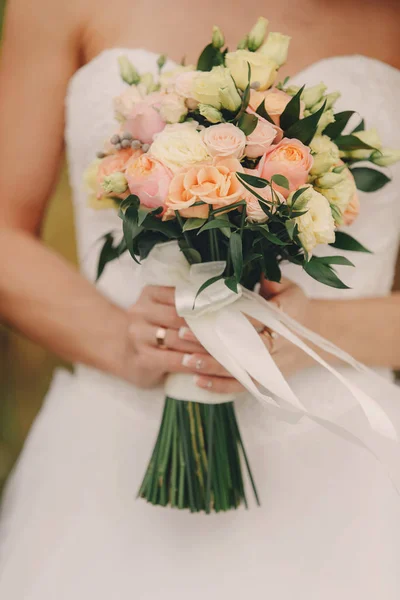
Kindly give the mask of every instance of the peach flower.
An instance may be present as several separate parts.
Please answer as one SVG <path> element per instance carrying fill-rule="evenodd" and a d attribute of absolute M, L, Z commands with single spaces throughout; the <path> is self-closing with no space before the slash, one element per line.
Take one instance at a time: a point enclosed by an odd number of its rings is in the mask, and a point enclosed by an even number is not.
<path fill-rule="evenodd" d="M 343 225 L 351 225 L 359 215 L 361 206 L 360 205 L 360 200 L 357 191 L 355 191 L 351 198 L 350 202 L 342 216 L 343 221 Z M 349 179 L 351 179 L 355 186 L 354 176 L 349 169 L 346 169 L 347 175 Z"/>
<path fill-rule="evenodd" d="M 236 171 L 243 171 L 238 159 L 220 159 L 212 165 L 201 165 L 193 167 L 185 172 L 176 174 L 171 183 L 166 204 L 168 209 L 166 219 L 177 209 L 184 218 L 195 217 L 207 218 L 210 204 L 215 208 L 231 205 L 243 197 L 243 189 L 236 175 Z M 199 201 L 206 202 L 204 206 L 195 207 L 191 206 Z"/>
<path fill-rule="evenodd" d="M 286 177 L 289 183 L 289 190 L 279 186 L 275 186 L 282 194 L 286 199 L 289 193 L 299 188 L 307 182 L 309 172 L 313 164 L 313 160 L 310 149 L 297 139 L 291 139 L 285 138 L 276 145 L 271 147 L 263 157 L 258 168 L 261 177 L 270 180 L 273 175 L 280 174 Z"/>
<path fill-rule="evenodd" d="M 265 119 L 257 115 L 258 121 L 256 128 L 248 137 L 247 135 L 245 154 L 250 158 L 257 158 L 263 155 L 274 142 L 277 143 L 282 139 L 282 130 L 278 127 L 270 123 Z M 257 114 L 251 110 L 247 110 L 251 114 Z"/>
<path fill-rule="evenodd" d="M 127 165 L 128 161 L 137 159 L 142 154 L 142 150 L 135 150 L 128 148 L 129 149 L 124 149 L 117 152 L 104 158 L 99 165 L 97 173 L 97 197 L 100 198 L 104 195 L 104 189 L 101 187 L 105 177 L 118 172 L 124 173 Z"/>
<path fill-rule="evenodd" d="M 151 144 L 155 135 L 163 130 L 166 124 L 157 109 L 147 101 L 143 101 L 135 104 L 132 109 L 128 118 L 124 125 L 124 130 L 132 134 L 133 138 L 141 141 L 142 143 Z"/>
<path fill-rule="evenodd" d="M 131 194 L 135 194 L 139 197 L 141 204 L 148 208 L 153 209 L 160 207 L 164 207 L 168 194 L 169 187 L 172 177 L 171 171 L 160 162 L 147 154 L 143 154 L 138 158 L 134 158 L 129 161 L 126 167 L 125 174 Z"/>
<path fill-rule="evenodd" d="M 209 154 L 214 157 L 237 158 L 241 158 L 243 155 L 246 143 L 246 136 L 240 129 L 231 123 L 219 123 L 221 124 L 214 125 L 203 130 L 202 137 L 204 143 L 207 148 Z"/>
<path fill-rule="evenodd" d="M 289 94 L 275 88 L 262 92 L 251 89 L 250 96 L 249 107 L 255 111 L 264 101 L 266 110 L 276 125 L 280 126 L 280 116 L 284 111 L 287 105 L 292 98 Z M 300 118 L 303 118 L 304 110 L 305 107 L 304 102 L 300 101 Z"/>

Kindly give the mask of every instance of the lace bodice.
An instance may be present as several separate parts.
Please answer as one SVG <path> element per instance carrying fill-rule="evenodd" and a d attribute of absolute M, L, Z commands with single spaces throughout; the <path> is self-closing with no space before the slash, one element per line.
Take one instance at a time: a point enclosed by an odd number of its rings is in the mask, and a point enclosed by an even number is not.
<path fill-rule="evenodd" d="M 105 51 L 75 73 L 71 80 L 66 101 L 66 140 L 76 219 L 76 230 L 80 262 L 83 273 L 90 279 L 94 279 L 101 235 L 113 229 L 120 231 L 120 220 L 113 210 L 97 211 L 87 206 L 87 192 L 83 183 L 83 172 L 107 138 L 115 129 L 112 100 L 126 85 L 120 79 L 117 57 L 125 53 L 141 72 L 156 71 L 157 54 L 139 49 L 123 49 L 113 48 Z M 390 168 L 395 181 L 375 193 L 361 194 L 361 215 L 349 229 L 354 236 L 373 251 L 374 255 L 353 253 L 348 254 L 356 268 L 342 267 L 340 275 L 352 289 L 346 291 L 329 288 L 311 279 L 298 268 L 291 265 L 285 267 L 286 274 L 302 286 L 311 297 L 344 298 L 387 294 L 391 290 L 398 247 L 400 228 L 400 165 Z M 400 119 L 396 100 L 400 95 L 400 72 L 382 62 L 362 56 L 344 56 L 321 60 L 305 69 L 292 79 L 293 83 L 311 85 L 324 81 L 330 91 L 341 90 L 342 96 L 336 104 L 337 110 L 350 109 L 356 110 L 365 118 L 367 127 L 377 127 L 385 145 L 400 148 Z M 99 284 L 100 289 L 119 305 L 126 306 L 135 301 L 140 290 L 140 269 L 126 252 L 119 260 L 109 265 Z M 339 253 L 329 247 L 320 249 L 320 254 Z"/>

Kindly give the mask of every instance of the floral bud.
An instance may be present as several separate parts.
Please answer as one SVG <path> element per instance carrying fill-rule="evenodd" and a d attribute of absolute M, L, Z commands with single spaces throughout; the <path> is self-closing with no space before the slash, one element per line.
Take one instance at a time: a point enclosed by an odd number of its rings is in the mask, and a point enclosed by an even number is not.
<path fill-rule="evenodd" d="M 329 124 L 334 122 L 335 120 L 334 114 L 332 109 L 331 109 L 324 111 L 324 112 L 321 117 L 318 124 L 317 133 L 318 134 L 320 135 Z"/>
<path fill-rule="evenodd" d="M 147 72 L 140 76 L 140 83 L 144 85 L 148 94 L 149 93 L 154 92 L 157 87 L 157 86 L 154 81 L 154 78 L 152 73 Z"/>
<path fill-rule="evenodd" d="M 221 30 L 218 26 L 214 26 L 213 28 L 212 39 L 212 44 L 214 48 L 218 49 L 222 48 L 225 42 L 224 37 L 224 36 Z"/>
<path fill-rule="evenodd" d="M 114 194 L 118 195 L 122 194 L 127 190 L 128 186 L 127 180 L 124 174 L 120 172 L 116 172 L 109 175 L 105 176 L 101 185 L 106 195 Z"/>
<path fill-rule="evenodd" d="M 345 171 L 340 172 L 342 173 L 333 173 L 335 172 L 326 173 L 320 177 L 315 181 L 315 185 L 317 188 L 326 189 L 332 188 L 336 186 L 341 182 L 347 178 L 347 175 Z"/>
<path fill-rule="evenodd" d="M 157 61 L 157 65 L 160 72 L 162 70 L 166 62 L 167 58 L 165 55 L 160 55 Z"/>
<path fill-rule="evenodd" d="M 300 88 L 300 87 L 295 85 L 291 85 L 284 89 L 284 90 L 288 95 L 293 96 L 294 96 L 299 92 Z"/>
<path fill-rule="evenodd" d="M 320 101 L 327 88 L 326 85 L 321 82 L 320 84 L 307 88 L 303 92 L 301 97 L 304 102 L 307 109 L 310 109 Z"/>
<path fill-rule="evenodd" d="M 286 62 L 287 58 L 290 41 L 290 37 L 277 32 L 270 32 L 265 43 L 260 47 L 259 52 L 267 56 L 273 60 L 278 66 L 282 66 Z"/>
<path fill-rule="evenodd" d="M 120 69 L 120 73 L 123 80 L 130 85 L 137 85 L 140 81 L 140 77 L 133 65 L 126 56 L 120 56 L 118 59 Z"/>
<path fill-rule="evenodd" d="M 259 17 L 257 22 L 251 30 L 248 36 L 248 49 L 253 52 L 257 50 L 264 42 L 268 25 L 268 20 L 263 17 Z"/>
<path fill-rule="evenodd" d="M 399 161 L 400 161 L 400 150 L 393 149 L 389 148 L 383 148 L 373 153 L 370 160 L 376 165 L 383 167 L 389 166 Z"/>
<path fill-rule="evenodd" d="M 237 46 L 237 48 L 238 50 L 243 49 L 247 49 L 248 43 L 248 36 L 246 36 L 240 40 Z"/>
<path fill-rule="evenodd" d="M 231 112 L 236 112 L 241 105 L 242 101 L 240 96 L 232 79 L 232 85 L 225 86 L 219 89 L 219 96 L 222 108 L 223 108 Z"/>
<path fill-rule="evenodd" d="M 198 108 L 201 115 L 208 121 L 213 124 L 222 122 L 224 120 L 221 112 L 213 106 L 205 104 L 199 104 Z"/>

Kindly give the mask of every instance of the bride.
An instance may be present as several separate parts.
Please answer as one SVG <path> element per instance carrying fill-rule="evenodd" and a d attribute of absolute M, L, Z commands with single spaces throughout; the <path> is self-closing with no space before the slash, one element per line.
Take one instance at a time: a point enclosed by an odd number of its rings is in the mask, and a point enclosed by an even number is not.
<path fill-rule="evenodd" d="M 398 100 L 400 85 L 396 2 L 329 3 L 324 0 L 283 1 L 259 8 L 240 1 L 218 3 L 205 0 L 199 6 L 180 0 L 168 3 L 90 0 L 68 2 L 9 0 L 0 79 L 0 313 L 7 322 L 76 365 L 74 374 L 58 371 L 6 490 L 0 521 L 0 597 L 5 600 L 136 600 L 264 597 L 305 600 L 398 600 L 400 593 L 400 501 L 379 464 L 365 450 L 348 444 L 305 420 L 293 425 L 279 422 L 249 397 L 237 401 L 239 418 L 259 488 L 263 507 L 207 516 L 155 507 L 134 499 L 159 427 L 162 396 L 161 384 L 167 372 L 192 372 L 199 386 L 223 392 L 242 389 L 201 347 L 175 311 L 171 288 L 142 286 L 139 273 L 128 256 L 108 266 L 97 288 L 93 285 L 98 237 L 119 224 L 113 212 L 96 212 L 87 206 L 82 173 L 113 127 L 111 101 L 121 90 L 116 58 L 125 53 L 140 71 L 156 71 L 157 54 L 166 51 L 177 62 L 188 49 L 188 62 L 194 61 L 214 22 L 222 24 L 232 47 L 261 12 L 268 13 L 274 28 L 293 35 L 291 73 L 298 73 L 292 83 L 316 84 L 323 79 L 330 89 L 343 91 L 339 107 L 354 108 L 379 130 L 386 145 L 400 147 Z M 264 284 L 260 292 L 281 304 L 283 310 L 389 378 L 391 369 L 400 367 L 400 294 L 391 292 L 400 230 L 400 170 L 393 168 L 397 183 L 388 184 L 380 193 L 362 194 L 362 213 L 350 231 L 375 254 L 350 256 L 357 268 L 341 275 L 352 289 L 347 292 L 326 288 L 288 267 L 283 285 Z M 354 429 L 361 418 L 350 396 L 327 373 L 308 363 L 306 357 L 280 339 L 265 342 L 301 400 L 311 409 Z M 64 127 L 76 216 L 76 226 L 82 275 L 40 243 L 38 236 L 62 153 Z M 156 334 L 159 327 L 166 329 L 167 352 L 157 349 Z M 400 429 L 400 406 L 392 406 L 395 424 Z M 346 373 L 360 385 L 367 385 L 360 373 Z"/>

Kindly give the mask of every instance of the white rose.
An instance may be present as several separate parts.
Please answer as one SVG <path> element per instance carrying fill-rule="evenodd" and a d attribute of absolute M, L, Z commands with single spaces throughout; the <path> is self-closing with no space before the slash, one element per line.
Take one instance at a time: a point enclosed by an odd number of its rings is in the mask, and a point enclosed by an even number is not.
<path fill-rule="evenodd" d="M 120 121 L 124 121 L 128 119 L 135 105 L 139 102 L 143 101 L 146 95 L 147 91 L 146 86 L 142 84 L 137 85 L 133 85 L 128 88 L 120 95 L 114 98 L 113 102 L 116 119 Z"/>
<path fill-rule="evenodd" d="M 289 46 L 291 38 L 290 37 L 277 32 L 270 32 L 265 43 L 261 47 L 258 52 L 258 53 L 270 58 L 275 62 L 278 67 L 282 66 L 287 60 Z"/>
<path fill-rule="evenodd" d="M 227 53 L 225 60 L 227 65 L 237 86 L 243 91 L 248 85 L 248 64 L 250 64 L 251 70 L 251 83 L 259 83 L 259 90 L 265 90 L 272 86 L 275 80 L 277 74 L 278 64 L 270 57 L 260 52 L 251 52 L 247 50 L 236 50 L 238 51 Z"/>
<path fill-rule="evenodd" d="M 306 200 L 306 204 L 304 209 L 306 213 L 295 219 L 299 230 L 299 238 L 304 249 L 310 254 L 317 245 L 333 243 L 335 240 L 335 224 L 328 200 L 311 186 L 305 188 L 301 196 L 302 200 Z M 286 201 L 290 204 L 293 196 L 293 192 Z"/>
<path fill-rule="evenodd" d="M 170 93 L 163 96 L 160 107 L 160 114 L 164 121 L 168 123 L 179 123 L 186 116 L 188 111 L 184 98 L 175 93 Z"/>
<path fill-rule="evenodd" d="M 241 100 L 229 70 L 219 65 L 208 72 L 198 72 L 193 79 L 193 86 L 192 90 L 193 96 L 199 103 L 206 104 L 218 109 L 225 107 L 227 97 L 230 103 L 230 107 L 227 106 L 228 109 L 238 108 L 241 104 Z"/>
<path fill-rule="evenodd" d="M 197 69 L 192 65 L 180 65 L 169 71 L 163 71 L 159 79 L 159 83 L 162 91 L 169 91 L 174 92 L 176 82 L 180 75 L 187 72 L 193 72 Z"/>
<path fill-rule="evenodd" d="M 156 135 L 150 149 L 151 155 L 175 172 L 181 168 L 191 166 L 198 163 L 202 163 L 210 160 L 210 156 L 204 143 L 200 132 L 196 128 L 191 122 L 166 126 L 163 131 Z"/>
<path fill-rule="evenodd" d="M 339 163 L 339 150 L 336 144 L 330 140 L 329 136 L 321 135 L 316 135 L 310 144 L 311 150 L 313 154 L 313 165 L 310 174 L 313 176 L 318 176 L 328 172 L 333 167 Z"/>
<path fill-rule="evenodd" d="M 193 93 L 194 78 L 196 77 L 198 72 L 194 71 L 189 71 L 179 74 L 175 81 L 175 93 L 176 93 L 186 100 L 186 103 L 189 109 L 194 110 L 198 105 L 198 101 L 194 98 Z"/>

